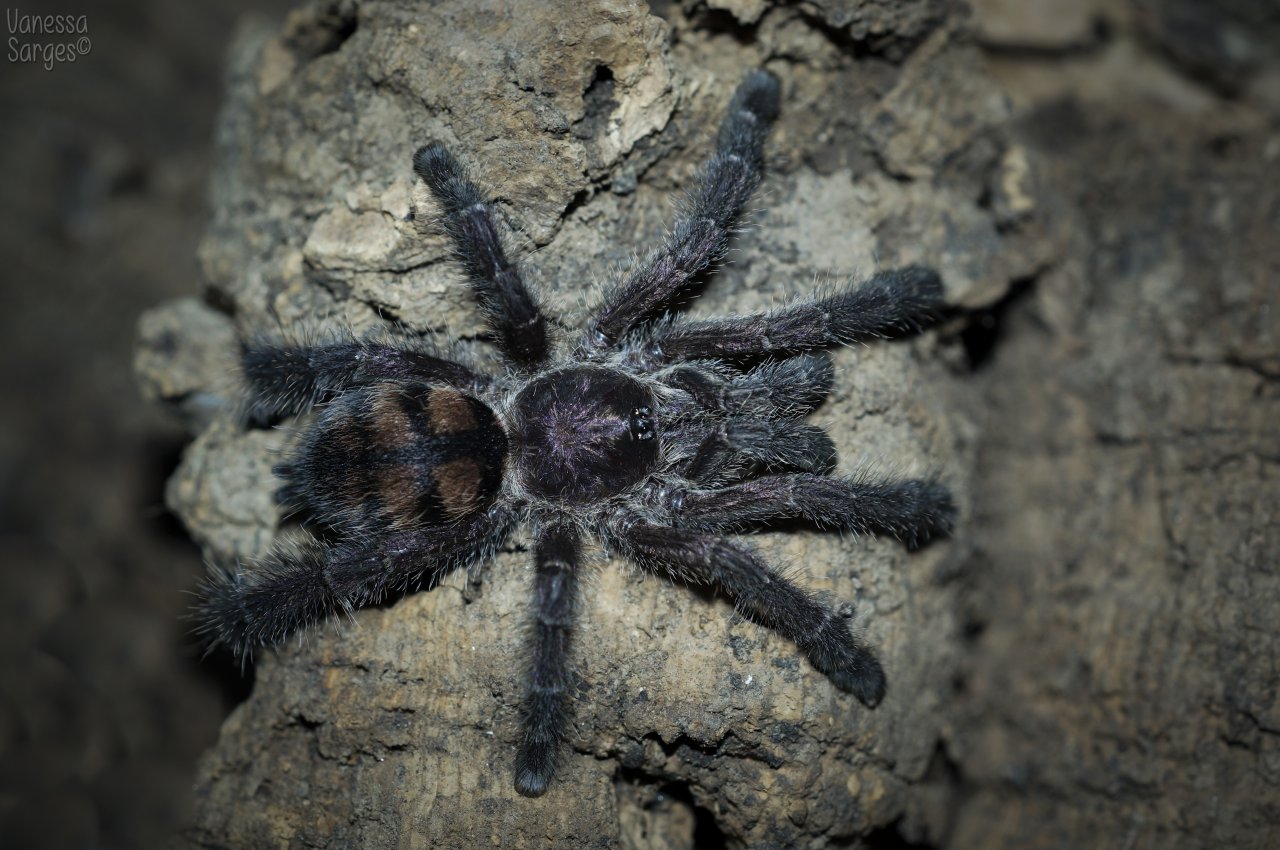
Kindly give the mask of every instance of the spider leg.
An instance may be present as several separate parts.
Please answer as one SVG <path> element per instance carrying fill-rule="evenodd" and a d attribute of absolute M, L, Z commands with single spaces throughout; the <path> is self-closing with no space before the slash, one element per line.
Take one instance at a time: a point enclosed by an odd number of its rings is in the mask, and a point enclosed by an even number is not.
<path fill-rule="evenodd" d="M 673 323 L 654 333 L 647 354 L 657 362 L 672 362 L 693 359 L 728 359 L 753 357 L 829 346 L 918 327 L 941 303 L 943 288 L 937 272 L 917 265 L 878 273 L 865 282 L 821 299 L 809 300 L 771 312 L 732 318 Z"/>
<path fill-rule="evenodd" d="M 440 143 L 431 143 L 419 149 L 413 156 L 414 171 L 422 178 L 442 208 L 444 226 L 467 273 L 473 289 L 506 356 L 519 366 L 530 367 L 543 362 L 548 354 L 546 320 L 515 265 L 508 258 L 495 224 L 488 199 L 468 177 L 462 166 Z"/>
<path fill-rule="evenodd" d="M 731 413 L 749 412 L 784 418 L 797 418 L 813 410 L 828 395 L 834 379 L 834 369 L 827 353 L 817 352 L 764 363 L 747 372 L 725 379 L 712 370 L 693 365 L 679 365 L 657 376 L 662 383 L 689 393 L 698 410 Z"/>
<path fill-rule="evenodd" d="M 809 593 L 787 579 L 751 549 L 704 533 L 649 524 L 633 514 L 621 520 L 613 531 L 619 549 L 645 569 L 665 572 L 674 578 L 696 584 L 713 585 L 724 591 L 744 614 L 795 642 L 818 670 L 826 675 L 838 688 L 851 693 L 868 707 L 875 707 L 885 695 L 885 673 L 871 651 L 854 636 L 845 617 L 821 604 Z"/>
<path fill-rule="evenodd" d="M 522 796 L 537 797 L 544 793 L 555 770 L 561 746 L 569 721 L 569 693 L 571 674 L 569 663 L 570 643 L 576 620 L 579 559 L 579 540 L 574 532 L 563 526 L 555 526 L 540 534 L 536 549 L 537 569 L 534 586 L 536 603 L 531 639 L 532 667 L 524 703 L 523 738 L 517 758 L 515 788 Z"/>
<path fill-rule="evenodd" d="M 242 368 L 250 390 L 248 413 L 251 419 L 261 421 L 276 416 L 293 415 L 309 408 L 327 396 L 351 387 L 368 385 L 387 380 L 419 380 L 468 388 L 487 382 L 486 377 L 454 361 L 386 344 L 373 344 L 353 340 L 314 347 L 301 344 L 279 345 L 250 345 L 242 355 Z"/>
<path fill-rule="evenodd" d="M 673 298 L 693 276 L 720 259 L 728 248 L 728 239 L 743 209 L 762 178 L 763 152 L 766 136 L 779 111 L 780 87 L 776 78 L 767 71 L 757 70 L 748 75 L 738 88 L 719 129 L 716 153 L 701 169 L 681 201 L 681 212 L 662 246 L 651 253 L 621 281 L 609 290 L 581 345 L 586 352 L 600 353 L 612 347 L 635 325 Z"/>
<path fill-rule="evenodd" d="M 705 530 L 724 530 L 775 518 L 802 517 L 818 525 L 858 533 L 889 533 L 913 548 L 951 530 L 955 511 L 948 489 L 931 479 L 896 480 L 865 475 L 839 479 L 805 473 L 767 476 L 713 490 L 693 489 L 671 492 L 668 498 L 680 523 Z"/>
<path fill-rule="evenodd" d="M 817 407 L 828 395 L 834 382 L 834 369 L 830 356 L 823 352 L 814 352 L 779 360 L 767 361 L 746 373 L 735 377 L 730 384 L 729 397 L 744 409 L 762 409 L 777 417 L 792 418 L 803 416 Z"/>
<path fill-rule="evenodd" d="M 702 439 L 681 475 L 690 481 L 704 483 L 715 480 L 732 464 L 735 455 L 741 455 L 775 469 L 781 468 L 828 473 L 837 463 L 837 451 L 829 435 L 820 427 L 789 420 L 762 418 L 732 417 L 722 422 L 715 423 Z"/>
<path fill-rule="evenodd" d="M 347 545 L 330 548 L 314 543 L 293 549 L 278 549 L 253 570 L 221 570 L 206 580 L 200 589 L 201 599 L 196 608 L 197 629 L 211 648 L 221 644 L 243 659 L 256 647 L 277 644 L 291 634 L 337 613 L 348 612 L 382 598 L 389 590 L 410 585 L 425 575 L 433 579 L 452 569 L 493 552 L 506 526 L 501 518 L 480 516 L 465 527 L 447 526 L 391 533 L 378 545 Z"/>

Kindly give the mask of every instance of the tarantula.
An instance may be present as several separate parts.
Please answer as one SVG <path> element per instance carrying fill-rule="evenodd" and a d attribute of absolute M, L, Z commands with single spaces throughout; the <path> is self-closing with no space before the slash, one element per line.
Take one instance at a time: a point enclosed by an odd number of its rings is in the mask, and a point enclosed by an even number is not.
<path fill-rule="evenodd" d="M 198 615 L 207 638 L 242 655 L 329 616 L 380 600 L 391 590 L 434 580 L 445 571 L 489 557 L 518 522 L 527 523 L 536 542 L 530 661 L 514 787 L 528 797 L 545 793 L 570 721 L 570 646 L 578 618 L 583 539 L 593 537 L 642 568 L 724 592 L 744 615 L 792 640 L 819 671 L 870 708 L 882 701 L 886 686 L 881 664 L 849 627 L 850 607 L 832 611 L 750 548 L 717 535 L 752 523 L 790 516 L 842 531 L 891 533 L 913 547 L 950 528 L 953 510 L 948 491 L 934 479 L 829 478 L 837 453 L 826 431 L 801 421 L 826 396 L 834 379 L 829 357 L 815 350 L 914 326 L 941 302 L 941 284 L 935 271 L 915 266 L 879 273 L 859 285 L 762 314 L 697 321 L 657 316 L 694 277 L 721 259 L 744 206 L 761 180 L 765 139 L 779 112 L 780 84 L 772 74 L 757 69 L 738 87 L 719 130 L 715 155 L 698 172 L 667 240 L 610 287 L 577 339 L 554 346 L 546 316 L 504 248 L 489 201 L 444 146 L 429 143 L 414 154 L 413 167 L 439 204 L 444 225 L 510 369 L 496 376 L 411 345 L 348 339 L 321 345 L 253 344 L 242 357 L 253 416 L 282 417 L 318 408 L 289 460 L 276 468 L 283 502 L 304 510 L 326 533 L 305 546 L 277 550 L 261 565 L 218 572 L 205 585 Z"/>

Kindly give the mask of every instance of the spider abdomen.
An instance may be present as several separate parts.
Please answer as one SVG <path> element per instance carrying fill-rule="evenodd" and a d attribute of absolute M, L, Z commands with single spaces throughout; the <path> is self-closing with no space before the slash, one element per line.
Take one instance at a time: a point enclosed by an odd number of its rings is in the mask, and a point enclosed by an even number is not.
<path fill-rule="evenodd" d="M 558 370 L 534 379 L 517 395 L 512 412 L 512 435 L 518 473 L 525 488 L 536 497 L 568 504 L 581 504 L 621 493 L 647 476 L 657 466 L 659 453 L 653 416 L 654 400 L 646 385 L 619 370 L 606 367 L 577 367 Z"/>
<path fill-rule="evenodd" d="M 288 482 L 281 492 L 282 500 L 309 509 L 317 521 L 336 527 L 404 528 L 463 519 L 489 506 L 499 493 L 508 442 L 493 412 L 479 400 L 453 389 L 416 384 L 383 383 L 347 392 L 327 406 L 295 457 L 277 470 Z"/>

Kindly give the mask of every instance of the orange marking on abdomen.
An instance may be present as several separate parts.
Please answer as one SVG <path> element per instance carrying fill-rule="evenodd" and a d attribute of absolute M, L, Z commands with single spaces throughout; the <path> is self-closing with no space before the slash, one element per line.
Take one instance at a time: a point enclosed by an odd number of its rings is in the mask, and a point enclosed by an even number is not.
<path fill-rule="evenodd" d="M 466 396 L 453 390 L 443 389 L 432 389 L 426 405 L 430 422 L 436 434 L 448 434 L 469 431 L 475 428 L 477 423 L 471 402 Z"/>
<path fill-rule="evenodd" d="M 481 470 L 476 461 L 469 458 L 460 458 L 432 468 L 432 476 L 436 484 L 436 490 L 445 511 L 449 516 L 456 519 L 470 514 L 477 508 L 481 492 L 482 480 Z"/>

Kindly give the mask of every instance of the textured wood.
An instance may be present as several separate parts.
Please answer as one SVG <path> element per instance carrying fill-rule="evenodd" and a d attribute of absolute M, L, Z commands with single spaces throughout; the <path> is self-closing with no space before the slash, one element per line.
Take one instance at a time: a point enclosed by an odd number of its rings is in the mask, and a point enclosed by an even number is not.
<path fill-rule="evenodd" d="M 1006 140 L 1007 106 L 939 2 L 826 4 L 822 16 L 770 4 L 732 38 L 722 13 L 653 17 L 642 3 L 388 2 L 304 6 L 281 32 L 246 28 L 236 46 L 213 186 L 214 218 L 201 252 L 210 292 L 243 338 L 284 327 L 374 329 L 391 316 L 415 332 L 477 334 L 480 319 L 440 233 L 421 223 L 430 207 L 411 170 L 411 153 L 427 139 L 443 139 L 493 193 L 516 231 L 513 241 L 553 310 L 576 318 L 598 279 L 659 238 L 675 193 L 708 150 L 712 128 L 740 77 L 763 63 L 784 81 L 783 117 L 770 145 L 777 164 L 756 203 L 761 211 L 693 313 L 757 310 L 809 289 L 816 278 L 918 262 L 940 267 L 953 303 L 987 305 L 1049 258 L 1034 188 L 1020 182 L 1022 154 Z M 973 421 L 953 410 L 947 361 L 956 361 L 959 343 L 930 337 L 839 352 L 836 391 L 812 420 L 830 429 L 847 471 L 866 463 L 908 474 L 940 471 L 962 503 L 961 538 L 911 555 L 891 540 L 848 540 L 798 529 L 758 540 L 813 587 L 855 604 L 890 678 L 889 698 L 873 713 L 837 691 L 785 641 L 732 615 L 729 605 L 597 559 L 584 591 L 587 620 L 577 641 L 580 683 L 568 757 L 545 798 L 517 797 L 511 782 L 531 577 L 528 551 L 505 551 L 471 583 L 464 575 L 259 658 L 253 696 L 233 713 L 199 775 L 200 812 L 188 839 L 196 846 L 462 847 L 692 846 L 694 820 L 733 846 L 789 847 L 861 836 L 899 820 L 939 749 L 958 663 L 957 587 L 946 580 L 965 551 L 975 447 Z M 280 431 L 247 431 L 234 420 L 224 372 L 143 337 L 140 358 L 148 386 L 223 396 L 229 404 L 194 443 L 170 485 L 170 503 L 213 558 L 260 555 L 277 530 L 269 466 L 287 439 Z M 167 327 L 165 307 L 149 321 Z"/>
<path fill-rule="evenodd" d="M 978 382 L 985 411 L 976 540 L 985 557 L 974 562 L 967 598 L 966 688 L 951 748 L 964 792 L 953 847 L 1274 847 L 1280 844 L 1280 681 L 1277 673 L 1280 523 L 1280 182 L 1265 178 L 1276 158 L 1275 101 L 1216 102 L 1198 86 L 1153 64 L 1116 65 L 1106 56 L 1089 61 L 1092 79 L 1060 77 L 1056 93 L 1019 87 L 1016 62 L 1002 72 L 1027 105 L 1025 136 L 1068 243 L 1063 260 L 1002 309 L 998 343 Z"/>

